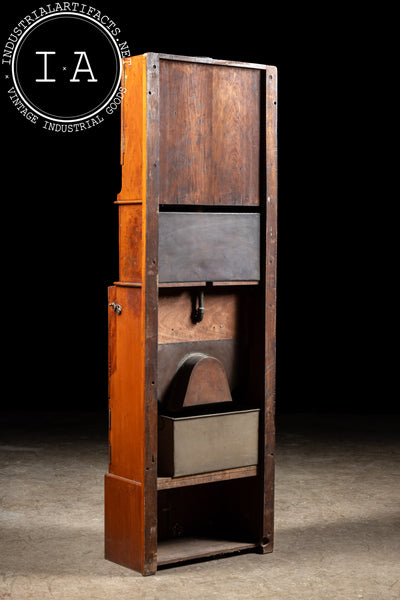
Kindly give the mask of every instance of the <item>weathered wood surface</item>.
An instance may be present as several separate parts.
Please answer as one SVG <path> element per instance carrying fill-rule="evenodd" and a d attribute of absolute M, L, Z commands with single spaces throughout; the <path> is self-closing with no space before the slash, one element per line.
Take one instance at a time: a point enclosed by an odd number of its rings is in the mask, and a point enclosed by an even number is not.
<path fill-rule="evenodd" d="M 257 544 L 231 540 L 226 540 L 209 538 L 197 538 L 191 537 L 191 538 L 164 540 L 159 543 L 158 562 L 159 566 L 177 563 L 191 560 L 205 558 L 212 556 L 225 555 L 241 552 L 248 551 L 255 548 Z"/>
<path fill-rule="evenodd" d="M 264 553 L 273 551 L 274 537 L 274 487 L 275 455 L 275 409 L 276 345 L 276 296 L 277 280 L 277 180 L 278 176 L 277 165 L 277 68 L 268 65 L 266 73 L 266 112 L 265 116 L 266 128 L 266 219 L 265 242 L 265 383 L 265 406 L 264 439 L 265 454 L 264 459 L 264 496 L 263 519 L 263 534 L 260 551 Z"/>
<path fill-rule="evenodd" d="M 220 360 L 224 367 L 231 391 L 235 389 L 246 371 L 247 356 L 246 358 L 246 349 L 239 344 L 238 340 L 232 339 L 224 339 L 220 340 L 206 340 L 185 342 L 166 344 L 159 344 L 158 349 L 158 368 L 157 385 L 158 399 L 161 404 L 166 400 L 170 387 L 179 363 L 184 357 L 192 352 L 197 352 L 207 354 Z"/>
<path fill-rule="evenodd" d="M 160 116 L 160 204 L 259 205 L 260 91 L 260 71 L 256 69 L 245 69 L 233 66 L 195 62 L 160 60 L 160 86 L 161 93 Z"/>
<path fill-rule="evenodd" d="M 189 353 L 181 362 L 178 366 L 178 369 L 174 376 L 166 405 L 166 410 L 171 411 L 178 412 L 188 407 L 201 406 L 208 404 L 227 402 L 232 402 L 232 398 L 229 385 L 223 364 L 217 358 L 201 353 Z"/>
<path fill-rule="evenodd" d="M 158 477 L 157 484 L 159 490 L 170 489 L 178 487 L 182 487 L 196 485 L 205 484 L 213 482 L 223 481 L 242 478 L 255 477 L 258 472 L 258 468 L 255 464 L 254 466 L 249 466 L 223 470 L 189 476 L 177 477 Z"/>
<path fill-rule="evenodd" d="M 204 316 L 202 322 L 194 323 L 191 316 L 197 295 L 196 291 L 189 291 L 181 288 L 164 290 L 159 294 L 158 319 L 158 344 L 208 340 L 231 339 L 238 337 L 240 321 L 246 321 L 246 310 L 245 303 L 238 292 L 228 292 L 220 288 L 217 293 L 214 289 L 204 291 Z"/>

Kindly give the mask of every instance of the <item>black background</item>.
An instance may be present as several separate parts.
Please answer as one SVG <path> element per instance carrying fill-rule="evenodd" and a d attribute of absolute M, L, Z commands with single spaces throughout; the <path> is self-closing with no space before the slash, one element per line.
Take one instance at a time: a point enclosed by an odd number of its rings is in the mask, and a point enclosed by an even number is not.
<path fill-rule="evenodd" d="M 276 8 L 275 3 L 241 5 L 209 3 L 159 5 L 95 1 L 94 6 L 115 20 L 134 55 L 150 51 L 270 64 L 278 66 L 279 180 L 277 371 L 277 412 L 309 411 L 383 412 L 397 410 L 394 396 L 385 389 L 386 373 L 381 374 L 384 340 L 372 340 L 382 329 L 377 302 L 379 295 L 379 253 L 375 242 L 380 223 L 370 223 L 371 207 L 366 203 L 377 197 L 374 155 L 376 148 L 369 137 L 377 122 L 376 94 L 377 56 L 374 38 L 360 21 L 354 20 L 338 5 L 322 13 L 299 4 Z M 80 133 L 51 133 L 31 124 L 18 113 L 6 95 L 10 83 L 2 79 L 1 102 L 2 137 L 1 171 L 3 248 L 2 291 L 3 351 L 3 409 L 58 410 L 75 409 L 105 411 L 107 404 L 107 286 L 118 278 L 117 210 L 113 203 L 121 186 L 119 112 L 105 119 L 102 125 Z M 9 6 L 2 21 L 0 42 L 3 48 L 14 25 L 41 3 L 24 2 Z"/>

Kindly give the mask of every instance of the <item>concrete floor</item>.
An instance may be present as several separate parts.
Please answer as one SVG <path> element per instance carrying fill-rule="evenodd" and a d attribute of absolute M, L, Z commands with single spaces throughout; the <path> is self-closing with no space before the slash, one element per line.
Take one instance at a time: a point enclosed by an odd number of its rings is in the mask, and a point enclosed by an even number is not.
<path fill-rule="evenodd" d="M 353 600 L 400 600 L 400 460 L 399 417 L 319 415 L 280 416 L 277 421 L 276 488 L 276 540 L 274 553 L 269 555 L 247 554 L 160 570 L 156 575 L 147 578 L 103 559 L 103 480 L 107 467 L 106 431 L 97 415 L 25 415 L 25 424 L 16 425 L 12 415 L 0 415 L 2 421 L 0 446 L 0 598 L 16 600 L 111 600 L 115 599 L 162 600 L 262 599 L 269 600 Z"/>

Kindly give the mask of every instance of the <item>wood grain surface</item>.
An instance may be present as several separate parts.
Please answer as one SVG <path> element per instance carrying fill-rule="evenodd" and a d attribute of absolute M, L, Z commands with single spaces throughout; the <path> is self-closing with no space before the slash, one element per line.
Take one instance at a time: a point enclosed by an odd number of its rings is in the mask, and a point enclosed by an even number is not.
<path fill-rule="evenodd" d="M 203 321 L 194 324 L 191 317 L 197 293 L 179 289 L 173 290 L 164 290 L 159 295 L 158 344 L 206 340 L 232 339 L 237 337 L 238 329 L 240 302 L 240 296 L 235 293 L 211 293 L 205 292 L 204 299 L 205 311 Z"/>
<path fill-rule="evenodd" d="M 229 66 L 212 65 L 192 62 L 160 60 L 160 87 L 161 93 L 160 116 L 160 202 L 167 204 L 240 205 L 258 205 L 259 201 L 260 87 L 260 71 Z"/>

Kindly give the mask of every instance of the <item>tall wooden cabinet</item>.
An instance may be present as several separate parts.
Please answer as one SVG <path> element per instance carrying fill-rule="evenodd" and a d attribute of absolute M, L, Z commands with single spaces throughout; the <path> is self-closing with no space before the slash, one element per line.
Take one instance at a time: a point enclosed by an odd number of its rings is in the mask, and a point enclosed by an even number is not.
<path fill-rule="evenodd" d="M 109 470 L 105 477 L 105 558 L 149 575 L 155 573 L 158 566 L 246 551 L 272 552 L 273 545 L 275 348 L 277 177 L 277 72 L 275 66 L 149 53 L 125 60 L 121 143 L 122 187 L 115 203 L 119 212 L 119 280 L 109 288 Z"/>

